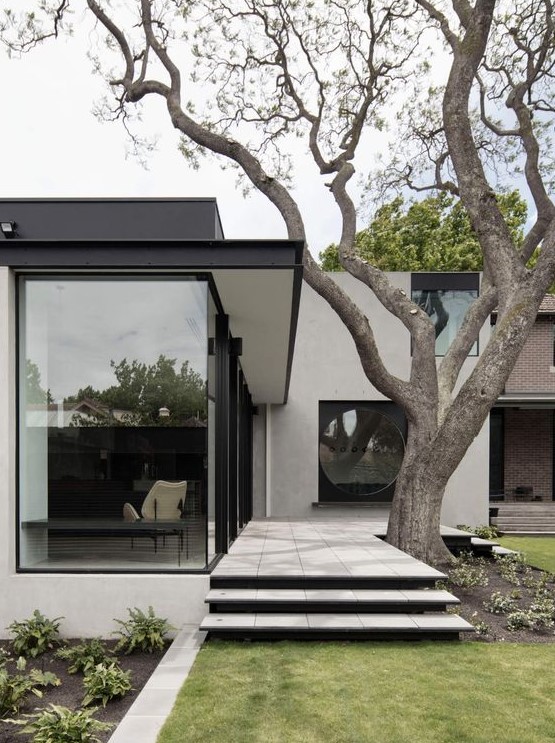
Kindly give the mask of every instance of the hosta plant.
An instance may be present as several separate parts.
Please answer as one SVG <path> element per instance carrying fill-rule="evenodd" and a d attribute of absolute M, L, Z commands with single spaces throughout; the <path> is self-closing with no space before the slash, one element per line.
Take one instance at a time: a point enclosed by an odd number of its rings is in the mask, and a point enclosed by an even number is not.
<path fill-rule="evenodd" d="M 55 674 L 34 669 L 26 674 L 26 658 L 20 657 L 17 662 L 15 672 L 10 674 L 6 666 L 0 667 L 0 718 L 13 714 L 17 714 L 24 698 L 30 693 L 42 698 L 42 692 L 41 688 L 50 685 L 56 686 L 60 685 L 60 681 Z"/>
<path fill-rule="evenodd" d="M 115 619 L 121 628 L 114 633 L 122 636 L 116 647 L 116 652 L 121 652 L 129 654 L 135 651 L 150 652 L 164 649 L 168 633 L 173 629 L 167 619 L 156 616 L 152 607 L 150 605 L 146 613 L 137 608 L 127 610 L 130 616 L 128 621 Z"/>
<path fill-rule="evenodd" d="M 86 674 L 100 663 L 109 662 L 111 653 L 104 645 L 99 638 L 94 638 L 89 640 L 84 640 L 79 644 L 59 649 L 56 653 L 57 657 L 63 660 L 69 661 L 68 672 L 71 674 L 80 672 Z"/>
<path fill-rule="evenodd" d="M 101 722 L 93 718 L 94 709 L 74 711 L 62 706 L 51 704 L 44 709 L 38 710 L 33 714 L 23 715 L 22 719 L 8 721 L 21 727 L 20 734 L 33 734 L 32 743 L 99 743 L 98 733 L 106 732 L 112 728 L 113 724 Z"/>
<path fill-rule="evenodd" d="M 36 657 L 56 646 L 60 641 L 58 628 L 63 617 L 58 617 L 52 620 L 43 615 L 37 608 L 31 617 L 25 620 L 12 622 L 7 628 L 15 635 L 12 643 L 15 653 L 19 656 L 32 657 Z"/>
<path fill-rule="evenodd" d="M 101 703 L 104 707 L 112 698 L 119 697 L 123 697 L 126 693 L 132 689 L 130 678 L 131 675 L 129 671 L 124 671 L 117 662 L 113 661 L 107 664 L 101 663 L 97 665 L 84 676 L 83 684 L 86 692 L 83 701 L 83 706 L 87 706 L 93 703 Z"/>

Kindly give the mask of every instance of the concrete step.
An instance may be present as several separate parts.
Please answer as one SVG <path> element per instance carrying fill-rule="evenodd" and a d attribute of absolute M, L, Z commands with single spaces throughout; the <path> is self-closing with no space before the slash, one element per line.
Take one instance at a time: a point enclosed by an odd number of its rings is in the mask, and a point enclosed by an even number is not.
<path fill-rule="evenodd" d="M 527 528 L 517 529 L 512 528 L 502 530 L 503 535 L 510 536 L 555 536 L 555 529 L 552 531 L 540 531 Z"/>
<path fill-rule="evenodd" d="M 447 606 L 459 604 L 460 600 L 447 591 L 427 589 L 388 590 L 370 589 L 332 589 L 326 590 L 310 589 L 211 589 L 205 600 L 209 605 L 212 613 L 228 612 L 309 613 L 313 612 L 340 613 L 367 613 L 445 611 Z"/>
<path fill-rule="evenodd" d="M 208 637 L 218 637 L 224 639 L 297 639 L 310 640 L 347 639 L 459 639 L 459 633 L 473 631 L 473 626 L 457 615 L 449 614 L 423 614 L 413 615 L 402 613 L 361 614 L 353 613 L 295 613 L 291 614 L 277 613 L 227 613 L 206 615 L 199 629 L 208 633 Z"/>

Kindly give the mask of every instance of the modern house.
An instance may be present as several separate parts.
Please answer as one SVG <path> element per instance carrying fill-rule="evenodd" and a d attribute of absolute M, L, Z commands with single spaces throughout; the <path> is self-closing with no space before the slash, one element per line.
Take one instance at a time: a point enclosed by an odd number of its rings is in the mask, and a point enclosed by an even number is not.
<path fill-rule="evenodd" d="M 123 616 L 127 607 L 151 605 L 176 624 L 202 618 L 211 569 L 251 517 L 310 519 L 347 512 L 351 518 L 368 515 L 370 507 L 389 503 L 403 453 L 405 426 L 402 412 L 369 384 L 360 368 L 353 343 L 334 313 L 302 280 L 302 243 L 285 240 L 247 241 L 225 240 L 214 199 L 106 200 L 21 200 L 0 201 L 0 522 L 4 533 L 0 545 L 0 628 L 38 607 L 51 616 L 65 615 L 66 633 L 92 635 L 110 631 L 113 616 Z M 428 310 L 437 326 L 437 355 L 442 356 L 468 304 L 479 290 L 479 274 L 397 274 L 390 279 Z M 484 426 L 449 484 L 442 519 L 446 525 L 486 523 L 488 516 L 489 426 Z M 401 377 L 409 374 L 411 347 L 407 330 L 388 314 L 365 287 L 347 273 L 334 276 L 373 320 L 379 347 L 389 368 Z M 153 489 L 158 480 L 175 485 L 173 508 L 161 518 L 149 516 Z M 469 374 L 491 329 L 485 326 L 461 376 Z"/>

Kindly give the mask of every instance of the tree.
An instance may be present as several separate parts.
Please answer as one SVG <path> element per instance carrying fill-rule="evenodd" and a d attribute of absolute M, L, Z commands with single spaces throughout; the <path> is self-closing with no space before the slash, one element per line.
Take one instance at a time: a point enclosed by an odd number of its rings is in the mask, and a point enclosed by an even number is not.
<path fill-rule="evenodd" d="M 26 386 L 25 384 L 27 404 L 48 404 L 54 402 L 50 390 L 45 390 L 42 386 L 41 379 L 41 375 L 38 364 L 29 359 L 26 359 L 25 367 L 26 379 Z"/>
<path fill-rule="evenodd" d="M 468 216 L 460 200 L 445 192 L 405 205 L 405 199 L 401 196 L 380 207 L 370 225 L 356 234 L 355 247 L 358 257 L 384 271 L 481 271 L 483 267 L 481 250 Z M 527 217 L 527 205 L 518 192 L 514 191 L 497 197 L 499 206 L 509 227 L 515 246 L 521 247 L 524 237 L 523 230 Z M 343 271 L 340 261 L 338 246 L 333 243 L 318 255 L 324 271 Z"/>
<path fill-rule="evenodd" d="M 176 371 L 177 360 L 160 355 L 156 363 L 149 365 L 135 360 L 129 361 L 124 359 L 118 363 L 110 361 L 117 383 L 100 392 L 89 385 L 68 398 L 66 402 L 78 402 L 88 398 L 101 403 L 111 410 L 123 410 L 127 413 L 122 420 L 123 425 L 182 425 L 187 419 L 194 418 L 205 421 L 207 416 L 207 408 L 206 385 L 201 375 L 190 368 L 188 361 L 183 362 Z M 160 419 L 159 412 L 161 408 L 169 408 L 170 414 L 167 419 Z M 85 419 L 76 418 L 77 425 L 81 425 Z M 108 419 L 109 424 L 114 425 L 114 420 Z M 106 424 L 106 418 L 101 418 L 101 422 Z"/>
<path fill-rule="evenodd" d="M 97 71 L 104 71 L 115 100 L 111 116 L 129 122 L 129 112 L 152 96 L 164 101 L 171 125 L 182 134 L 181 152 L 193 161 L 204 152 L 214 153 L 230 163 L 280 211 L 290 238 L 306 240 L 303 216 L 288 181 L 295 163 L 287 149 L 288 135 L 302 137 L 318 173 L 325 179 L 342 223 L 338 248 L 342 267 L 366 285 L 411 334 L 413 352 L 410 378 L 401 380 L 386 368 L 376 346 L 371 320 L 318 266 L 306 247 L 304 254 L 304 280 L 331 305 L 351 335 L 367 378 L 382 394 L 404 408 L 408 424 L 406 448 L 389 520 L 387 541 L 422 559 L 436 563 L 449 558 L 439 533 L 440 508 L 446 485 L 498 397 L 533 324 L 543 295 L 555 279 L 555 207 L 549 193 L 553 151 L 548 136 L 554 113 L 554 20 L 551 0 L 237 0 L 110 0 L 86 0 L 86 6 L 106 40 L 103 50 L 92 51 Z M 401 188 L 449 193 L 461 199 L 483 254 L 484 276 L 479 298 L 471 305 L 459 332 L 438 367 L 435 355 L 435 326 L 424 310 L 391 284 L 379 268 L 363 260 L 356 252 L 357 214 L 352 190 L 356 164 L 369 138 L 386 126 L 392 127 L 392 150 L 372 186 L 377 195 Z M 66 30 L 73 0 L 42 0 L 39 8 L 28 14 L 6 13 L 1 35 L 13 51 L 23 51 Z M 534 207 L 535 219 L 518 248 L 495 196 L 499 177 L 511 184 L 524 177 Z M 457 386 L 462 365 L 493 308 L 499 319 L 469 379 Z M 526 264 L 539 246 L 542 250 L 532 270 Z"/>

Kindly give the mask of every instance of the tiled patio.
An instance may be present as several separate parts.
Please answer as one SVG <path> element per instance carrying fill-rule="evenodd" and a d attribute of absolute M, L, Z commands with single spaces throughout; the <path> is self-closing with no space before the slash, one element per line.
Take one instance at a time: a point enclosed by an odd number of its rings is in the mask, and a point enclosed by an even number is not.
<path fill-rule="evenodd" d="M 324 521 L 279 521 L 265 520 L 250 522 L 213 572 L 212 578 L 224 577 L 230 575 L 260 577 L 276 576 L 293 578 L 300 577 L 408 577 L 415 576 L 437 580 L 443 577 L 442 573 L 387 544 L 375 534 L 380 532 L 382 523 L 364 520 L 348 521 L 344 520 Z"/>

